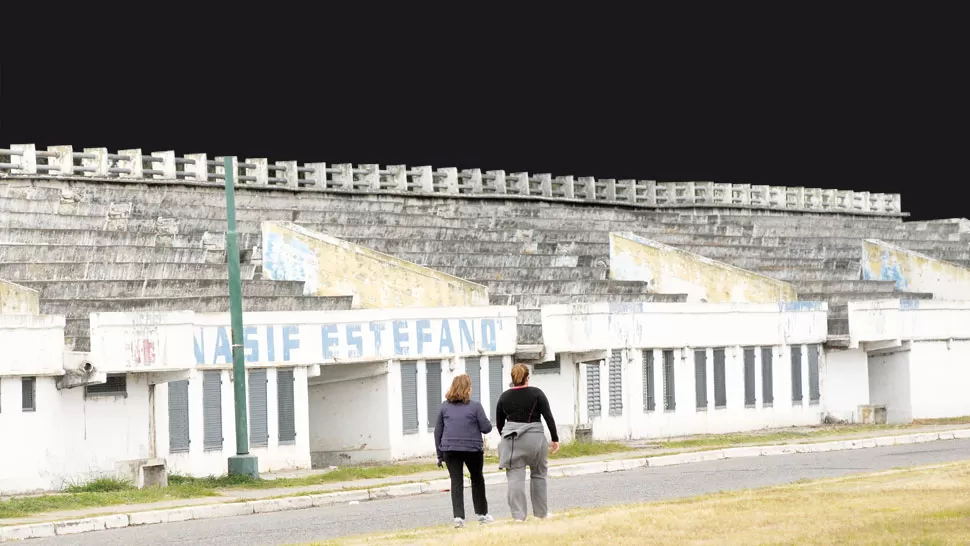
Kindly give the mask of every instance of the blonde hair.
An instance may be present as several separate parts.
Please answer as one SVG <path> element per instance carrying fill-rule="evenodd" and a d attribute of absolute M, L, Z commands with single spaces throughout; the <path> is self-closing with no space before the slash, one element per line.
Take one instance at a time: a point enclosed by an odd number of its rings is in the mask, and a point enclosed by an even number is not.
<path fill-rule="evenodd" d="M 446 401 L 453 403 L 468 403 L 471 397 L 471 380 L 469 375 L 465 374 L 462 374 L 455 377 L 449 389 L 446 394 Z"/>
<path fill-rule="evenodd" d="M 521 386 L 525 384 L 529 377 L 529 370 L 527 366 L 523 364 L 519 363 L 514 366 L 511 371 L 511 377 L 513 386 Z"/>

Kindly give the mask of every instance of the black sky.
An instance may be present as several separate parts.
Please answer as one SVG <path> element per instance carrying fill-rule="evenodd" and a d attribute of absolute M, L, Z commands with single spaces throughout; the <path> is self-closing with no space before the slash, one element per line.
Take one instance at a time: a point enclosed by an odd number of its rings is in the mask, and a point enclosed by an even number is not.
<path fill-rule="evenodd" d="M 595 31 L 579 20 L 568 26 L 478 22 L 467 16 L 449 24 L 341 19 L 288 28 L 285 19 L 268 17 L 262 27 L 283 26 L 279 35 L 238 24 L 232 39 L 210 32 L 135 31 L 99 46 L 78 45 L 52 62 L 4 53 L 0 66 L 0 146 L 17 143 L 159 150 L 284 160 L 448 166 L 602 177 L 666 180 L 710 180 L 902 193 L 903 208 L 917 218 L 970 217 L 965 198 L 967 140 L 967 33 L 952 30 L 955 14 L 872 13 L 847 16 L 824 13 L 817 21 L 782 13 L 772 22 L 749 19 L 742 25 L 714 20 L 710 25 L 667 28 L 663 21 L 616 14 Z"/>

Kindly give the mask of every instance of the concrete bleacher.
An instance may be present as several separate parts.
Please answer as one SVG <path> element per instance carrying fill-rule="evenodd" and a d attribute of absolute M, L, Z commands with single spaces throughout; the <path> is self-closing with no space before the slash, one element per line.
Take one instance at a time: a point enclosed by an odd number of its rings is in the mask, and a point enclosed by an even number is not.
<path fill-rule="evenodd" d="M 932 293 L 898 293 L 892 283 L 859 280 L 862 239 L 879 239 L 960 265 L 970 265 L 970 235 L 960 223 L 905 222 L 897 196 L 811 189 L 696 183 L 660 183 L 649 181 L 585 181 L 495 172 L 485 178 L 479 171 L 415 168 L 402 173 L 392 168 L 307 165 L 270 185 L 263 162 L 241 162 L 236 200 L 246 310 L 348 309 L 349 298 L 303 297 L 301 284 L 260 280 L 261 221 L 287 221 L 485 286 L 492 304 L 519 306 L 520 344 L 538 344 L 541 340 L 539 307 L 552 303 L 587 302 L 685 301 L 685 294 L 656 294 L 645 282 L 609 280 L 610 232 L 627 232 L 793 284 L 802 299 L 827 301 L 835 307 L 829 323 L 840 330 L 845 301 L 889 297 L 929 299 Z M 60 148 L 39 152 L 28 146 L 0 153 L 0 278 L 40 290 L 42 312 L 67 315 L 69 348 L 87 351 L 86 316 L 94 310 L 226 310 L 225 202 L 219 165 L 210 163 L 202 171 L 166 152 L 133 166 L 103 150 L 74 152 Z M 66 153 L 74 153 L 74 168 L 53 160 Z"/>

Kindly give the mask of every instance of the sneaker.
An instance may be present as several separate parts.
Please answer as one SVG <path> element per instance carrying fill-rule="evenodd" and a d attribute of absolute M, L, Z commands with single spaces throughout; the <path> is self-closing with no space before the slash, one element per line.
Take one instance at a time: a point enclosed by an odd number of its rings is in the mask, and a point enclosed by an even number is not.
<path fill-rule="evenodd" d="M 484 525 L 485 524 L 491 523 L 495 520 L 494 519 L 491 515 L 487 514 L 483 515 L 478 515 L 478 519 L 479 523 Z"/>
<path fill-rule="evenodd" d="M 457 528 L 463 528 L 465 524 L 463 518 L 455 518 L 454 521 L 454 527 Z"/>

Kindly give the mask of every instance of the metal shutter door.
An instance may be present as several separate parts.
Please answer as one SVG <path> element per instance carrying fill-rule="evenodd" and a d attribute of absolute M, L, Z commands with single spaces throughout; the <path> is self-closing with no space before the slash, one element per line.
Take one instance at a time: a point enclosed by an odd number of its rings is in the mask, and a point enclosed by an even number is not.
<path fill-rule="evenodd" d="M 281 444 L 288 443 L 294 443 L 296 438 L 295 421 L 294 392 L 294 373 L 292 369 L 277 369 L 278 389 L 278 408 L 279 441 Z"/>
<path fill-rule="evenodd" d="M 645 411 L 655 411 L 655 394 L 654 371 L 654 353 L 652 349 L 648 349 L 642 351 L 643 377 L 643 389 L 644 405 Z"/>
<path fill-rule="evenodd" d="M 417 362 L 400 362 L 401 384 L 402 408 L 402 426 L 404 434 L 414 433 L 418 433 L 419 425 L 417 407 Z"/>
<path fill-rule="evenodd" d="M 726 406 L 725 349 L 719 348 L 713 351 L 714 360 L 713 373 L 714 377 L 715 403 L 715 408 L 722 408 Z"/>
<path fill-rule="evenodd" d="M 801 403 L 803 399 L 802 386 L 801 357 L 802 345 L 796 345 L 790 347 L 791 353 L 791 369 L 792 391 L 792 398 L 793 402 Z"/>
<path fill-rule="evenodd" d="M 267 373 L 265 369 L 249 371 L 249 407 L 250 441 L 252 446 L 268 446 L 268 440 L 267 377 Z"/>
<path fill-rule="evenodd" d="M 466 372 L 470 377 L 472 390 L 471 399 L 477 401 L 481 402 L 481 357 L 471 357 L 465 359 Z"/>
<path fill-rule="evenodd" d="M 707 379 L 706 350 L 694 350 L 695 381 L 695 387 L 696 407 L 699 409 L 706 409 L 708 404 L 707 395 Z"/>
<path fill-rule="evenodd" d="M 494 423 L 495 420 L 495 409 L 499 398 L 503 391 L 503 364 L 504 358 L 501 356 L 488 356 L 489 373 L 490 401 L 486 410 Z"/>
<path fill-rule="evenodd" d="M 746 407 L 756 406 L 755 381 L 755 364 L 754 359 L 755 355 L 754 348 L 745 348 L 743 353 L 744 373 L 744 398 Z"/>
<path fill-rule="evenodd" d="M 612 350 L 610 357 L 608 376 L 609 404 L 609 416 L 621 416 L 623 413 L 623 403 L 622 396 L 623 392 L 622 383 L 622 351 L 618 350 Z"/>
<path fill-rule="evenodd" d="M 169 453 L 189 452 L 190 444 L 189 409 L 188 380 L 184 380 L 168 383 L 169 438 Z"/>
<path fill-rule="evenodd" d="M 203 409 L 204 441 L 203 446 L 205 450 L 221 450 L 223 446 L 222 411 L 221 386 L 222 386 L 221 371 L 205 371 L 203 375 Z"/>
<path fill-rule="evenodd" d="M 808 370 L 809 380 L 810 402 L 818 402 L 820 398 L 819 371 L 819 345 L 813 344 L 808 346 Z"/>
<path fill-rule="evenodd" d="M 587 408 L 589 417 L 599 417 L 601 413 L 600 392 L 600 373 L 599 362 L 586 362 L 587 388 Z"/>
<path fill-rule="evenodd" d="M 664 398 L 664 407 L 665 411 L 673 411 L 676 407 L 676 396 L 674 374 L 675 365 L 674 354 L 673 350 L 663 350 L 663 376 Z"/>
<path fill-rule="evenodd" d="M 773 353 L 771 347 L 766 347 L 761 349 L 761 357 L 762 379 L 763 386 L 762 393 L 764 406 L 770 406 L 773 402 Z"/>
<path fill-rule="evenodd" d="M 441 362 L 426 362 L 426 383 L 427 405 L 427 426 L 429 431 L 434 429 L 438 413 L 443 400 L 441 382 L 442 365 Z"/>

